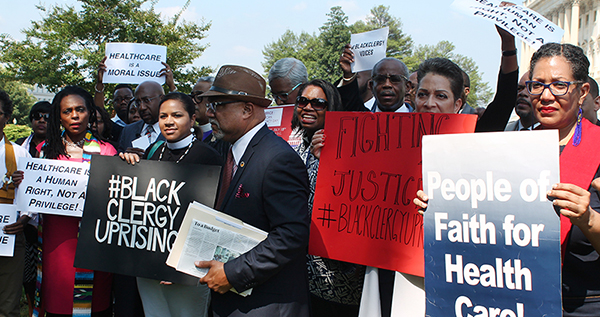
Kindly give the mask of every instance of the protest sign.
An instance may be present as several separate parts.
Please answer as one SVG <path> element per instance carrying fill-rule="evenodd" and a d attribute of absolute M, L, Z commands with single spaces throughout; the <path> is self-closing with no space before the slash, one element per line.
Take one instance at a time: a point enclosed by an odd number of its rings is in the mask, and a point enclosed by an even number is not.
<path fill-rule="evenodd" d="M 147 81 L 153 81 L 163 85 L 165 82 L 165 76 L 161 76 L 160 72 L 165 66 L 160 62 L 166 62 L 167 52 L 166 46 L 148 44 L 128 43 L 106 43 L 105 53 L 107 58 L 105 62 L 107 68 L 103 76 L 103 83 L 125 83 L 138 84 Z"/>
<path fill-rule="evenodd" d="M 495 0 L 455 0 L 452 5 L 457 9 L 467 15 L 481 18 L 494 23 L 537 50 L 541 45 L 551 42 L 555 42 L 560 43 L 564 32 L 562 29 L 542 15 L 528 8 L 505 1 Z"/>
<path fill-rule="evenodd" d="M 486 133 L 465 135 L 429 136 L 423 137 L 423 170 L 424 190 L 429 199 L 424 221 L 426 311 L 428 316 L 448 316 L 449 312 L 456 312 L 456 317 L 477 313 L 482 316 L 562 316 L 561 287 L 560 220 L 546 194 L 553 184 L 559 182 L 559 157 L 558 134 L 556 130 L 548 131 Z"/>
<path fill-rule="evenodd" d="M 17 165 L 18 169 L 24 172 L 24 178 L 18 188 L 18 192 L 16 205 L 19 210 L 25 210 L 39 213 L 43 213 L 67 216 L 81 217 L 84 207 L 90 165 L 87 163 L 82 163 L 66 161 L 32 158 L 20 158 Z"/>
<path fill-rule="evenodd" d="M 90 180 L 87 199 L 76 251 L 75 266 L 83 268 L 128 275 L 195 285 L 198 280 L 165 265 L 165 261 L 171 251 L 189 202 L 198 201 L 211 206 L 214 202 L 221 166 L 195 165 L 170 162 L 160 162 L 143 160 L 132 167 L 118 157 L 94 156 L 91 163 Z"/>
<path fill-rule="evenodd" d="M 314 200 L 310 233 L 309 253 L 333 259 L 423 276 L 422 216 L 418 214 L 412 200 L 422 186 L 421 169 L 421 139 L 423 135 L 451 133 L 473 132 L 477 117 L 472 115 L 440 114 L 339 112 L 328 112 L 325 121 L 326 143 L 322 150 Z"/>
<path fill-rule="evenodd" d="M 9 234 L 4 234 L 3 230 L 4 226 L 12 224 L 16 222 L 17 218 L 17 210 L 15 204 L 0 204 L 0 256 L 7 257 L 12 257 L 14 254 L 15 239 L 15 235 Z"/>
<path fill-rule="evenodd" d="M 294 148 L 298 146 L 302 142 L 302 138 L 301 134 L 296 133 L 292 131 L 291 124 L 292 118 L 294 114 L 294 105 L 285 105 L 283 106 L 278 106 L 270 107 L 265 109 L 266 123 L 269 129 L 282 138 L 287 142 Z"/>
<path fill-rule="evenodd" d="M 354 61 L 351 65 L 353 73 L 372 69 L 375 64 L 380 60 L 386 57 L 387 41 L 389 31 L 389 27 L 384 27 L 384 28 L 357 34 L 352 34 L 350 43 L 352 52 L 354 53 Z"/>

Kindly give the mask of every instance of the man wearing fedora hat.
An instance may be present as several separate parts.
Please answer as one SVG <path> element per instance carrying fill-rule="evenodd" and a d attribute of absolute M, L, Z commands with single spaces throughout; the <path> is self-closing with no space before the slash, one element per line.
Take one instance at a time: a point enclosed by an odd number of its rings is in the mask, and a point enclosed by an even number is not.
<path fill-rule="evenodd" d="M 270 105 L 271 100 L 265 98 L 266 81 L 259 74 L 245 67 L 228 65 L 221 67 L 209 91 L 201 95 L 208 98 L 207 112 L 214 136 L 231 144 L 226 163 L 223 169 L 216 207 L 219 210 L 267 232 L 267 238 L 251 250 L 226 263 L 213 260 L 196 262 L 196 267 L 209 268 L 208 274 L 199 281 L 213 290 L 212 305 L 215 316 L 309 316 L 309 298 L 306 263 L 306 251 L 308 242 L 309 220 L 307 207 L 308 181 L 306 169 L 299 157 L 284 140 L 274 134 L 266 127 L 264 108 Z M 244 297 L 229 291 L 232 287 L 239 292 L 252 288 L 251 295 Z"/>

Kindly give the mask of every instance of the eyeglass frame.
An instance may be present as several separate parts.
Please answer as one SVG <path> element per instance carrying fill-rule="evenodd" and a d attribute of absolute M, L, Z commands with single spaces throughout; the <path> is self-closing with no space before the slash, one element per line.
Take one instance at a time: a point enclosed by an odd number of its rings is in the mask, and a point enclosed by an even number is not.
<path fill-rule="evenodd" d="M 234 100 L 232 101 L 228 101 L 214 102 L 208 103 L 206 104 L 207 110 L 208 111 L 216 112 L 216 108 L 219 106 L 228 104 L 232 103 L 243 102 L 245 101 L 238 100 Z"/>
<path fill-rule="evenodd" d="M 205 92 L 201 91 L 197 91 L 199 92 L 189 94 L 188 96 L 192 98 L 192 99 L 196 104 L 200 104 L 203 100 L 204 97 L 197 97 Z M 198 98 L 199 98 L 199 100 L 195 99 Z"/>
<path fill-rule="evenodd" d="M 139 108 L 140 105 L 144 103 L 147 104 L 148 104 L 153 100 L 155 99 L 164 96 L 159 94 L 160 95 L 158 95 L 154 97 L 145 97 L 142 99 L 133 98 L 131 101 L 132 102 Z M 144 100 L 145 99 L 147 100 Z"/>
<path fill-rule="evenodd" d="M 275 94 L 271 92 L 269 97 L 274 100 L 278 99 L 282 101 L 283 102 L 287 102 L 288 99 L 290 94 L 299 87 L 302 83 L 298 83 L 288 92 L 285 93 Z"/>
<path fill-rule="evenodd" d="M 528 93 L 532 96 L 539 96 L 543 94 L 546 89 L 548 89 L 552 95 L 557 97 L 566 95 L 569 91 L 570 86 L 574 84 L 581 84 L 586 82 L 584 81 L 555 81 L 548 84 L 545 84 L 541 82 L 537 81 L 526 81 L 525 84 Z M 562 94 L 555 94 L 555 93 L 551 87 L 551 85 L 555 84 L 558 83 L 562 83 L 567 84 L 567 88 L 565 92 Z M 537 83 L 543 86 L 543 90 L 539 93 L 533 93 L 532 94 L 530 85 L 535 83 Z"/>
<path fill-rule="evenodd" d="M 123 101 L 127 101 L 127 103 L 132 102 L 130 101 L 136 99 L 132 96 L 131 98 L 127 97 L 116 97 L 112 99 L 112 103 L 114 104 L 118 104 L 122 102 Z"/>

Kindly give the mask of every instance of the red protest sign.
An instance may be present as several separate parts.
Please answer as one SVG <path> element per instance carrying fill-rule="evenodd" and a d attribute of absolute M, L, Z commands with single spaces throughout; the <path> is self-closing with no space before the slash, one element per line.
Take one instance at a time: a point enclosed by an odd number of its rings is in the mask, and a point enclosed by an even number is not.
<path fill-rule="evenodd" d="M 302 140 L 300 135 L 296 133 L 293 133 L 291 126 L 291 121 L 294 114 L 294 105 L 287 105 L 283 106 L 278 106 L 270 107 L 265 109 L 265 120 L 269 129 L 271 129 L 274 133 L 282 138 L 287 142 L 294 148 L 300 144 Z"/>
<path fill-rule="evenodd" d="M 471 115 L 441 114 L 328 112 L 325 121 L 326 142 L 322 151 L 315 193 L 310 233 L 309 253 L 333 259 L 392 270 L 419 276 L 424 275 L 423 236 L 423 219 L 412 202 L 418 189 L 422 189 L 421 148 L 421 136 L 432 134 L 469 133 L 474 131 L 477 116 Z"/>

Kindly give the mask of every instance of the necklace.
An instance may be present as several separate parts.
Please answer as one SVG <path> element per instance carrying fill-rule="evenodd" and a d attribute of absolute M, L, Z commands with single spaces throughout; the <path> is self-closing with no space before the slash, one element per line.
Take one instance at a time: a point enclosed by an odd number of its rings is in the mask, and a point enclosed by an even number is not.
<path fill-rule="evenodd" d="M 179 158 L 176 162 L 177 163 L 179 163 L 188 153 L 196 139 L 194 136 L 192 140 L 190 143 L 187 147 L 186 150 Z M 159 156 L 158 161 L 161 161 L 166 147 L 167 147 L 166 144 L 164 144 Z"/>
<path fill-rule="evenodd" d="M 78 148 L 82 148 L 83 145 L 85 141 L 85 138 L 82 138 L 80 141 L 76 142 L 75 143 L 68 140 L 63 136 L 62 139 L 66 144 L 69 147 Z"/>

